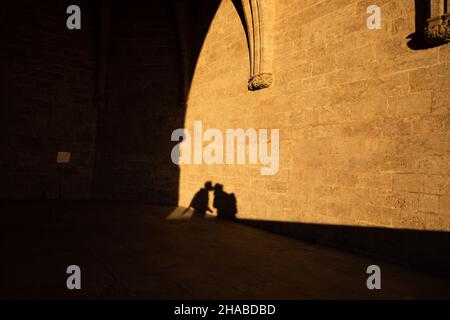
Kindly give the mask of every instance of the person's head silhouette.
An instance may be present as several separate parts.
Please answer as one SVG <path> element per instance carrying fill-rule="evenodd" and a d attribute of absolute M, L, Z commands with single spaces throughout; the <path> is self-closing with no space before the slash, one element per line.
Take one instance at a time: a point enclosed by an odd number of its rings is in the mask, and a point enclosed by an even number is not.
<path fill-rule="evenodd" d="M 210 191 L 213 190 L 212 182 L 210 181 L 206 181 L 208 182 L 205 182 L 204 186 L 206 190 Z"/>
<path fill-rule="evenodd" d="M 223 190 L 223 185 L 221 184 L 215 184 L 214 187 L 214 191 L 217 192 L 222 192 Z"/>

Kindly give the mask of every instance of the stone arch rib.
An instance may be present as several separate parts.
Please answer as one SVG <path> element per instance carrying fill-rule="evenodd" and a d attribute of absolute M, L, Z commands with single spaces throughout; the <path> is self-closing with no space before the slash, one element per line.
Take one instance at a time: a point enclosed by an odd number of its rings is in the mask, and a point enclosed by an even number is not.
<path fill-rule="evenodd" d="M 273 29 L 274 7 L 274 0 L 241 0 L 245 18 L 247 37 L 249 45 L 250 73 L 248 84 L 248 88 L 252 91 L 267 88 L 272 84 L 273 80 L 272 66 L 273 60 Z"/>

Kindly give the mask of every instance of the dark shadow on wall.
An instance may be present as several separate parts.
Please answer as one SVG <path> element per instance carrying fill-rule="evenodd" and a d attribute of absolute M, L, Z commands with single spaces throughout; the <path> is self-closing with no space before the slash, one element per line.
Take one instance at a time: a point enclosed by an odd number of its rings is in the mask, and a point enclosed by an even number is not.
<path fill-rule="evenodd" d="M 162 1 L 134 0 L 130 1 L 109 3 L 109 7 L 103 6 L 111 12 L 106 22 L 101 23 L 109 32 L 101 38 L 107 37 L 107 45 L 103 46 L 104 51 L 101 58 L 104 62 L 105 75 L 103 100 L 99 102 L 98 143 L 94 188 L 94 197 L 101 199 L 117 199 L 127 201 L 139 201 L 167 205 L 174 205 L 178 204 L 179 167 L 171 162 L 171 150 L 178 142 L 171 141 L 171 134 L 175 129 L 184 127 L 185 108 L 183 107 L 188 95 L 193 74 L 205 37 L 219 5 L 220 1 L 197 0 L 185 1 L 174 0 L 166 2 Z"/>
<path fill-rule="evenodd" d="M 434 46 L 429 44 L 425 41 L 424 34 L 425 22 L 430 16 L 430 5 L 429 1 L 418 0 L 414 0 L 415 6 L 415 32 L 407 36 L 408 41 L 407 44 L 410 49 L 415 50 L 421 50 L 428 49 Z"/>
<path fill-rule="evenodd" d="M 75 1 L 83 9 L 82 30 L 70 31 L 66 28 L 66 8 L 74 2 L 67 0 L 45 0 L 32 2 L 21 0 L 11 1 L 1 0 L 0 5 L 0 37 L 1 41 L 0 60 L 0 127 L 2 131 L 0 135 L 0 199 L 33 200 L 44 199 L 56 199 L 61 196 L 66 199 L 86 199 L 90 197 L 90 189 L 93 173 L 95 146 L 95 132 L 97 117 L 97 109 L 93 99 L 95 88 L 96 56 L 97 10 L 96 1 L 80 0 Z M 58 151 L 71 152 L 71 162 L 65 166 L 63 177 L 59 173 L 60 168 L 56 162 Z M 64 186 L 61 190 L 60 177 Z"/>
<path fill-rule="evenodd" d="M 217 183 L 214 187 L 214 197 L 213 206 L 217 211 L 217 216 L 219 219 L 230 220 L 235 220 L 237 212 L 237 201 L 236 197 L 234 193 L 229 193 L 225 192 L 222 184 Z"/>
<path fill-rule="evenodd" d="M 450 233 L 446 232 L 411 230 L 336 225 L 314 224 L 257 220 L 238 219 L 237 222 L 309 242 L 345 250 L 354 253 L 381 258 L 414 269 L 450 278 Z"/>
<path fill-rule="evenodd" d="M 108 31 L 107 47 L 102 57 L 106 65 L 103 101 L 99 112 L 96 167 L 94 197 L 100 199 L 151 202 L 149 203 L 176 204 L 178 188 L 178 168 L 171 163 L 170 158 L 171 143 L 170 138 L 172 130 L 183 126 L 184 113 L 177 107 L 179 75 L 178 64 L 179 58 L 173 17 L 167 2 L 135 0 L 131 1 L 110 3 L 110 13 L 106 27 Z"/>
<path fill-rule="evenodd" d="M 4 182 L 0 188 L 0 199 L 95 199 L 137 201 L 173 205 L 178 202 L 179 168 L 172 163 L 170 155 L 175 142 L 170 140 L 173 130 L 184 126 L 185 105 L 196 64 L 207 33 L 221 0 L 173 0 L 169 1 L 135 0 L 117 2 L 108 0 L 76 1 L 81 9 L 81 30 L 67 30 L 66 25 L 68 0 L 60 1 L 55 5 L 54 0 L 44 0 L 34 4 L 22 0 L 12 1 L 2 1 L 0 13 L 4 24 L 1 55 L 2 79 L 0 86 L 0 103 L 8 107 L 0 119 L 5 134 L 0 138 L 4 146 L 0 161 L 0 168 Z M 63 180 L 58 173 L 59 168 L 56 164 L 57 151 L 71 152 L 71 161 L 64 170 Z"/>
<path fill-rule="evenodd" d="M 180 57 L 180 66 L 179 68 L 181 77 L 180 86 L 180 90 L 181 96 L 179 102 L 181 108 L 186 108 L 191 85 L 197 62 L 203 46 L 206 36 L 220 4 L 222 0 L 171 0 L 171 9 L 175 18 L 175 24 L 177 27 L 177 38 Z"/>

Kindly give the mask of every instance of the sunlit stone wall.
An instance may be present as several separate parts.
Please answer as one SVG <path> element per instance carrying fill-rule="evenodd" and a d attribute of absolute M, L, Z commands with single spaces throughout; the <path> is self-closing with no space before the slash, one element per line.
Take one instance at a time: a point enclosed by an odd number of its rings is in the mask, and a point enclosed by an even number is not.
<path fill-rule="evenodd" d="M 239 218 L 415 229 L 450 230 L 450 44 L 419 50 L 410 48 L 408 36 L 416 31 L 414 1 L 394 0 L 376 1 L 381 9 L 381 30 L 367 28 L 367 8 L 373 1 L 337 0 L 329 1 L 307 0 L 303 1 L 279 0 L 275 2 L 273 61 L 273 84 L 267 89 L 248 91 L 249 55 L 244 28 L 232 1 L 222 1 L 205 40 L 195 71 L 187 104 L 185 127 L 193 134 L 194 120 L 202 120 L 203 129 L 216 128 L 224 133 L 227 128 L 280 129 L 279 169 L 276 175 L 261 175 L 261 164 L 208 165 L 180 164 L 179 204 L 185 206 L 206 180 L 223 184 L 225 192 L 236 194 Z"/>

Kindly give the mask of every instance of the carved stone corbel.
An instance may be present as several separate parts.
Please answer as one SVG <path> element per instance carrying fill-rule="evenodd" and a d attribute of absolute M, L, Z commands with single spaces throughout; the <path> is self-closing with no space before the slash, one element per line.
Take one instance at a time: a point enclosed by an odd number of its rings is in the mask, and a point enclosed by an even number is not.
<path fill-rule="evenodd" d="M 450 41 L 450 14 L 445 14 L 445 15 L 428 19 L 425 28 L 425 32 L 424 32 L 427 42 L 434 45 L 435 44 L 445 43 Z"/>
<path fill-rule="evenodd" d="M 273 79 L 272 69 L 273 57 L 273 29 L 274 7 L 274 0 L 241 0 L 243 10 L 245 17 L 247 37 L 249 46 L 250 74 L 248 85 L 248 89 L 252 91 L 269 87 L 272 83 Z"/>
<path fill-rule="evenodd" d="M 425 23 L 424 37 L 427 42 L 432 45 L 437 45 L 445 43 L 450 41 L 450 13 L 448 13 L 448 2 L 443 0 L 430 0 L 429 13 L 429 17 Z"/>

